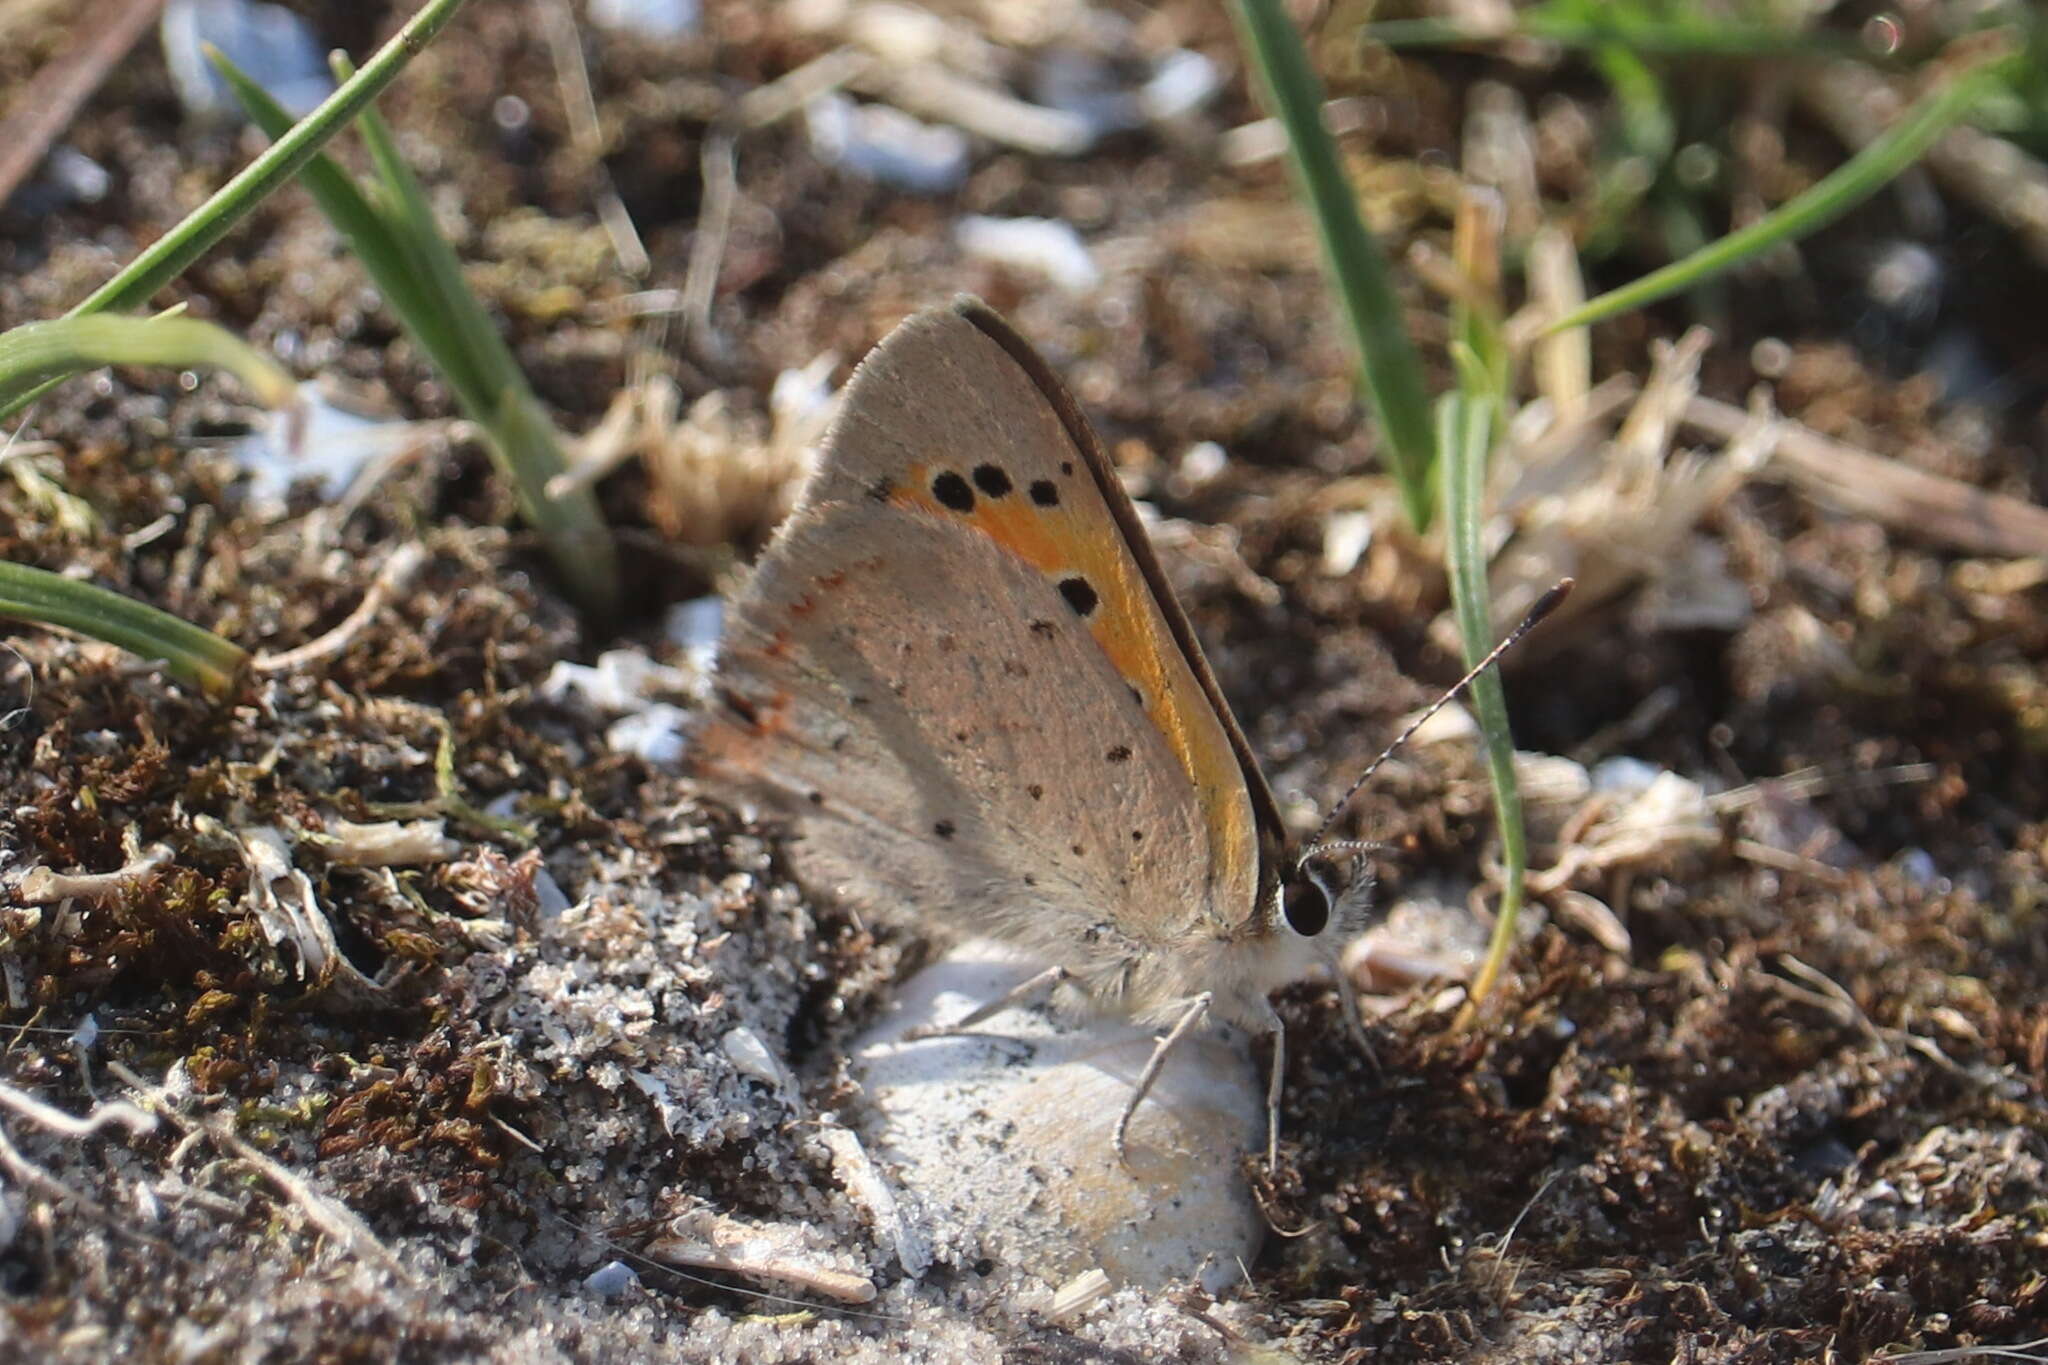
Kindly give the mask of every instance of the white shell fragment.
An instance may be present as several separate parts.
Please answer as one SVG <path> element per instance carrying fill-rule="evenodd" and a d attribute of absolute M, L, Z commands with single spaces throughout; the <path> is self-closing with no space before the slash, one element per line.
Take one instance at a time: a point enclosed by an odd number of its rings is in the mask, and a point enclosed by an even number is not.
<path fill-rule="evenodd" d="M 254 431 L 227 444 L 229 454 L 252 475 L 250 494 L 262 507 L 279 507 L 294 482 L 304 477 L 318 480 L 321 498 L 333 502 L 374 461 L 397 455 L 423 439 L 423 424 L 378 420 L 351 413 L 328 402 L 313 385 L 301 385 L 297 404 L 268 413 Z"/>
<path fill-rule="evenodd" d="M 583 1280 L 583 1287 L 590 1293 L 601 1298 L 615 1298 L 640 1283 L 636 1272 L 619 1260 L 611 1260 Z"/>
<path fill-rule="evenodd" d="M 850 1198 L 868 1213 L 879 1239 L 894 1252 L 905 1273 L 915 1280 L 928 1272 L 932 1260 L 929 1242 L 904 1213 L 892 1189 L 855 1134 L 847 1128 L 827 1126 L 818 1134 L 831 1156 L 834 1174 L 843 1184 Z"/>
<path fill-rule="evenodd" d="M 445 821 L 437 819 L 359 823 L 336 818 L 328 821 L 323 842 L 329 862 L 358 867 L 424 866 L 449 861 L 460 851 L 460 845 L 445 834 Z"/>
<path fill-rule="evenodd" d="M 967 943 L 905 984 L 895 1013 L 856 1043 L 852 1069 L 871 1101 L 870 1149 L 909 1197 L 928 1212 L 936 1259 L 970 1263 L 985 1256 L 1056 1286 L 1098 1268 L 1116 1285 L 1156 1290 L 1197 1276 L 1212 1293 L 1241 1278 L 1239 1262 L 1253 1257 L 1265 1227 L 1241 1175 L 1242 1157 L 1263 1143 L 1264 1093 L 1239 1036 L 1200 1030 L 1177 1050 L 1131 1123 L 1128 1170 L 1110 1145 L 1113 1127 L 1155 1045 L 1155 1033 L 1121 1020 L 1095 1019 L 1074 1027 L 1030 1006 L 1007 1010 L 966 1033 L 913 1038 L 915 1031 L 957 1019 L 1033 975 L 1034 968 L 990 943 Z"/>
<path fill-rule="evenodd" d="M 669 1264 L 728 1272 L 774 1289 L 814 1295 L 852 1304 L 872 1302 L 877 1292 L 873 1282 L 857 1269 L 849 1253 L 823 1247 L 821 1235 L 809 1226 L 753 1224 L 705 1209 L 672 1218 L 667 1235 L 657 1238 L 646 1247 L 646 1255 Z"/>
<path fill-rule="evenodd" d="M 602 652 L 594 667 L 559 661 L 542 684 L 541 696 L 559 702 L 574 698 L 598 710 L 626 713 L 605 730 L 606 745 L 615 752 L 632 754 L 661 767 L 679 762 L 684 752 L 689 713 L 672 704 L 651 699 L 660 694 L 686 695 L 693 690 L 695 680 L 686 671 L 666 666 L 633 649 Z"/>
<path fill-rule="evenodd" d="M 725 1033 L 721 1039 L 721 1049 L 740 1072 L 767 1085 L 784 1098 L 793 1101 L 798 1093 L 795 1080 L 754 1030 L 739 1025 Z"/>
<path fill-rule="evenodd" d="M 956 244 L 965 255 L 994 264 L 1034 272 L 1068 293 L 1084 293 L 1100 284 L 1101 272 L 1078 232 L 1067 222 L 1043 218 L 1001 218 L 968 214 L 957 221 L 954 232 Z"/>
<path fill-rule="evenodd" d="M 557 702 L 576 696 L 598 710 L 631 712 L 643 709 L 648 698 L 663 693 L 688 693 L 692 680 L 678 670 L 663 665 L 636 650 L 611 650 L 601 653 L 594 667 L 563 661 L 556 663 L 540 687 L 542 697 Z"/>
<path fill-rule="evenodd" d="M 671 704 L 655 703 L 616 722 L 605 731 L 606 744 L 614 752 L 632 754 L 657 767 L 671 766 L 680 762 L 686 750 L 686 733 L 691 713 Z"/>

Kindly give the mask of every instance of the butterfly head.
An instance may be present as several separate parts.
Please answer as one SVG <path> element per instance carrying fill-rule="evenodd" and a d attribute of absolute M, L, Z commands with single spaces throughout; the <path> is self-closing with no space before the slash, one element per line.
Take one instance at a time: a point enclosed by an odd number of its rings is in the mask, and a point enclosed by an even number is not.
<path fill-rule="evenodd" d="M 1343 948 L 1372 923 L 1376 880 L 1373 856 L 1383 850 L 1380 844 L 1350 840 L 1314 841 L 1296 853 L 1276 853 L 1266 860 L 1266 887 L 1259 901 L 1260 910 L 1234 938 L 1235 951 L 1202 976 L 1200 989 L 1216 993 L 1219 1015 L 1257 1028 L 1272 1015 L 1264 997 L 1273 989 L 1299 979 L 1318 962 L 1337 976 L 1340 987 L 1350 994 L 1338 962 Z"/>
<path fill-rule="evenodd" d="M 1275 891 L 1275 930 L 1326 945 L 1333 952 L 1368 927 L 1372 917 L 1376 877 L 1372 856 L 1382 850 L 1380 845 L 1362 841 L 1341 840 L 1313 842 L 1293 858 Z"/>

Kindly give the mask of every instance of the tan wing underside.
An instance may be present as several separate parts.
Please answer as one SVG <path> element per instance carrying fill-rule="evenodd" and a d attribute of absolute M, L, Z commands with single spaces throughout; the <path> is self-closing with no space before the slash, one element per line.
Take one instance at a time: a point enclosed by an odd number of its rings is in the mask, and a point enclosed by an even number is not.
<path fill-rule="evenodd" d="M 722 700 L 698 737 L 703 771 L 771 799 L 795 824 L 798 871 L 876 908 L 909 908 L 1057 952 L 1072 967 L 1076 941 L 1098 944 L 1104 962 L 1202 930 L 1221 938 L 1251 918 L 1258 874 L 1258 845 L 1246 780 L 1228 735 L 1161 618 L 1148 583 L 1125 550 L 1084 459 L 1029 375 L 971 322 L 951 313 L 921 316 L 890 337 L 858 371 L 799 510 L 771 547 L 735 610 L 720 668 Z"/>

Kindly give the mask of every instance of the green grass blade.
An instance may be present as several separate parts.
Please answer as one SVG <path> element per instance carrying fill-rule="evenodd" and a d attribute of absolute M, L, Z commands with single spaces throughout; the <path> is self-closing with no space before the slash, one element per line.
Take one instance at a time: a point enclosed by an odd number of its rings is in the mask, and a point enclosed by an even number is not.
<path fill-rule="evenodd" d="M 1482 541 L 1483 495 L 1495 424 L 1493 403 L 1459 394 L 1445 395 L 1438 408 L 1450 585 L 1467 665 L 1475 666 L 1495 642 L 1487 584 L 1487 564 Z M 1470 694 L 1485 746 L 1501 838 L 1505 880 L 1489 951 L 1471 987 L 1472 1002 L 1483 1001 L 1496 984 L 1512 946 L 1522 900 L 1527 857 L 1521 801 L 1514 768 L 1514 750 L 1499 673 L 1492 667 L 1473 681 Z M 1482 382 L 1475 359 L 1466 356 L 1465 365 L 1476 372 L 1465 381 L 1472 386 Z"/>
<path fill-rule="evenodd" d="M 549 482 L 570 467 L 558 433 L 547 417 L 497 327 L 467 283 L 456 254 L 438 228 L 423 188 L 401 155 L 389 128 L 375 109 L 366 110 L 359 126 L 376 167 L 380 214 L 405 249 L 453 336 L 450 352 L 433 354 L 486 434 L 495 461 L 514 488 L 524 515 L 540 531 L 572 593 L 585 607 L 606 614 L 616 609 L 619 591 L 615 549 L 593 490 L 581 485 L 560 496 L 549 493 Z"/>
<path fill-rule="evenodd" d="M 366 269 L 380 293 L 403 322 L 417 318 L 431 325 L 439 318 L 401 246 L 372 203 L 343 168 L 322 152 L 311 158 L 301 170 L 299 180 Z M 251 122 L 273 139 L 283 139 L 295 125 L 293 117 L 218 50 L 208 50 L 209 59 L 237 97 Z M 422 340 L 422 347 L 431 353 L 432 348 Z"/>
<path fill-rule="evenodd" d="M 1459 204 L 1454 221 L 1452 262 L 1467 287 L 1453 297 L 1450 316 L 1453 355 L 1459 366 L 1460 389 L 1470 398 L 1488 401 L 1493 414 L 1505 414 L 1512 389 L 1515 360 L 1503 334 L 1500 304 L 1501 271 L 1505 210 L 1501 197 L 1494 191 L 1467 187 Z"/>
<path fill-rule="evenodd" d="M 1382 251 L 1361 220 L 1354 192 L 1342 172 L 1333 141 L 1320 120 L 1323 93 L 1298 36 L 1277 0 L 1233 0 L 1232 9 L 1244 42 L 1261 76 L 1270 107 L 1287 131 L 1297 183 L 1315 221 L 1325 260 L 1360 357 L 1364 386 L 1378 421 L 1389 465 L 1401 489 L 1407 514 L 1418 529 L 1428 526 L 1433 500 L 1434 437 L 1421 362 L 1407 332 Z"/>
<path fill-rule="evenodd" d="M 321 146 L 352 119 L 396 77 L 413 56 L 443 28 L 469 0 L 428 0 L 415 15 L 354 77 L 200 206 L 69 312 L 73 316 L 143 307 L 158 290 L 175 278 L 254 207 L 292 177 Z M 11 416 L 58 381 L 50 381 L 0 404 L 0 419 Z"/>
<path fill-rule="evenodd" d="M 324 143 L 355 119 L 469 0 L 426 0 L 417 13 L 347 82 L 207 201 L 72 311 L 76 314 L 142 306 L 156 290 L 179 274 L 257 204 L 296 175 Z"/>
<path fill-rule="evenodd" d="M 190 317 L 139 318 L 95 315 L 26 324 L 0 334 L 0 403 L 19 397 L 49 382 L 112 364 L 225 370 L 239 378 L 257 402 L 274 409 L 293 403 L 297 387 L 290 376 L 272 360 L 216 325 Z"/>
<path fill-rule="evenodd" d="M 587 609 L 607 616 L 617 609 L 620 591 L 615 543 L 591 488 L 580 485 L 564 496 L 552 496 L 547 491 L 548 470 L 567 469 L 557 431 L 522 378 L 502 393 L 488 419 L 479 419 L 495 461 L 517 488 L 525 514 L 546 542 L 555 565 L 573 596 Z"/>
<path fill-rule="evenodd" d="M 366 111 L 359 126 L 375 167 L 377 198 L 383 216 L 418 274 L 423 292 L 443 310 L 453 342 L 449 355 L 433 357 L 448 368 L 452 379 L 475 397 L 480 421 L 497 406 L 497 398 L 512 388 L 527 389 L 526 381 L 500 332 L 466 282 L 459 258 L 439 229 L 423 187 L 398 150 L 395 137 L 375 108 Z M 542 483 L 561 470 L 550 470 L 541 478 Z"/>
<path fill-rule="evenodd" d="M 249 655 L 232 641 L 116 592 L 41 569 L 0 561 L 0 615 L 67 629 L 122 647 L 143 657 L 162 660 L 171 676 L 218 699 L 231 693 Z"/>
<path fill-rule="evenodd" d="M 1895 126 L 1820 181 L 1758 221 L 1632 283 L 1599 296 L 1548 327 L 1549 332 L 1590 325 L 1690 288 L 1736 265 L 1818 230 L 1876 192 L 1917 160 L 1935 140 L 1964 118 L 2009 75 L 2014 58 L 2006 57 L 1976 67 L 1920 100 Z"/>
<path fill-rule="evenodd" d="M 435 223 L 424 190 L 403 159 L 388 126 L 372 107 L 358 121 L 376 170 L 367 192 L 328 157 L 317 157 L 305 168 L 305 186 L 357 255 L 398 321 L 447 382 L 461 409 L 481 430 L 492 459 L 515 489 L 523 515 L 539 530 L 572 595 L 593 611 L 610 613 L 618 599 L 616 552 L 593 491 L 581 487 L 562 497 L 549 496 L 546 485 L 569 466 L 558 434 L 536 399 L 497 327 L 466 282 L 459 260 Z M 257 126 L 276 137 L 292 126 L 288 113 L 221 54 L 212 58 Z M 355 78 L 345 59 L 336 55 L 336 75 L 345 83 Z"/>
<path fill-rule="evenodd" d="M 1363 40 L 1398 48 L 1465 46 L 1496 43 L 1507 38 L 1530 38 L 1581 50 L 1618 44 L 1642 55 L 1690 58 L 1867 57 L 1869 52 L 1853 38 L 1818 30 L 1801 31 L 1784 25 L 1760 24 L 1681 12 L 1658 18 L 1591 13 L 1576 5 L 1568 13 L 1540 4 L 1518 13 L 1514 28 L 1485 32 L 1456 22 L 1439 19 L 1394 20 L 1368 25 L 1362 32 Z"/>

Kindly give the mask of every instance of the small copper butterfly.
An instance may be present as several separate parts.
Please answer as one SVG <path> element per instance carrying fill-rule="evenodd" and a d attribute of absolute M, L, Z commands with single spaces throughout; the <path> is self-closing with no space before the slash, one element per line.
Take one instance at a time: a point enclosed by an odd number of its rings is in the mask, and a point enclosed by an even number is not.
<path fill-rule="evenodd" d="M 715 790 L 765 803 L 789 823 L 792 867 L 806 885 L 878 914 L 910 912 L 937 929 L 994 936 L 1056 965 L 1039 981 L 1064 980 L 1096 1006 L 1166 1030 L 1115 1129 L 1116 1147 L 1173 1044 L 1212 1016 L 1274 1037 L 1268 1153 L 1276 1142 L 1283 1031 L 1267 995 L 1346 943 L 1368 914 L 1373 882 L 1362 844 L 1314 841 L 1292 851 L 1275 802 L 1108 459 L 1071 397 L 1032 348 L 982 303 L 968 299 L 907 319 L 858 366 L 796 509 L 773 540 L 731 614 L 710 712 L 696 734 L 696 768 Z"/>

